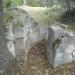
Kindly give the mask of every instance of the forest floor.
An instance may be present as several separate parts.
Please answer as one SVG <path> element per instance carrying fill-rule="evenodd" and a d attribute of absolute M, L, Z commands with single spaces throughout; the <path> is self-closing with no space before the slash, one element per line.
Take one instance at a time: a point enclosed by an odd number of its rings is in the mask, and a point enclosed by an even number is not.
<path fill-rule="evenodd" d="M 11 72 L 10 72 L 6 75 L 75 75 L 75 62 L 69 63 L 71 64 L 66 64 L 56 68 L 53 68 L 48 62 L 47 57 L 47 53 L 46 55 L 47 51 L 47 41 L 46 40 L 42 40 L 42 41 L 38 43 L 33 47 L 31 48 L 28 54 L 28 58 L 26 62 L 24 56 L 20 58 L 18 58 L 15 65 L 13 65 L 12 69 L 11 67 Z"/>

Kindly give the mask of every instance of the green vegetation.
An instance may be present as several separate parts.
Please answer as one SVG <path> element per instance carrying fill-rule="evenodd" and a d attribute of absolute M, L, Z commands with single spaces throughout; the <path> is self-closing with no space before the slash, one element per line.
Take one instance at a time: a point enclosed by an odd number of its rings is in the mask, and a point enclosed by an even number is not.
<path fill-rule="evenodd" d="M 54 48 L 54 49 L 58 48 L 60 43 L 61 43 L 61 40 L 60 39 L 56 39 L 52 44 L 52 48 Z"/>
<path fill-rule="evenodd" d="M 67 11 L 61 15 L 59 21 L 60 19 L 60 22 L 65 24 L 70 25 L 68 26 L 72 29 L 71 30 L 75 31 L 75 8 L 69 11 Z"/>
<path fill-rule="evenodd" d="M 27 4 L 31 6 L 37 6 L 38 4 L 37 5 L 37 0 L 27 0 Z"/>
<path fill-rule="evenodd" d="M 3 0 L 3 7 L 4 9 L 3 9 L 3 13 L 5 14 L 3 15 L 3 22 L 4 22 L 5 30 L 8 25 L 9 22 L 13 22 L 13 19 L 15 19 L 16 16 L 18 16 L 18 15 L 22 15 L 23 13 L 22 13 L 19 11 L 19 14 L 17 10 L 15 10 L 15 8 L 16 6 L 22 5 L 22 0 Z M 14 24 L 15 27 L 17 27 L 17 25 L 20 25 L 20 23 L 16 23 L 16 24 Z M 16 25 L 17 24 L 17 25 Z"/>
<path fill-rule="evenodd" d="M 74 32 L 75 30 L 75 23 L 71 23 L 70 26 L 70 27 Z"/>
<path fill-rule="evenodd" d="M 59 22 L 67 24 L 72 28 L 70 29 L 75 30 L 74 28 L 75 24 L 74 22 L 75 20 L 75 16 L 70 16 L 68 13 L 66 17 L 66 13 L 63 13 L 65 14 L 63 18 L 63 15 L 62 13 L 65 11 L 63 7 L 61 6 L 59 9 L 57 6 L 54 8 L 49 7 L 49 9 L 45 7 L 45 9 L 43 10 L 40 8 L 32 8 L 31 12 L 30 13 L 32 17 L 34 20 L 42 25 L 46 26 L 46 27 L 52 23 L 52 22 L 57 21 L 57 18 L 58 20 L 61 14 L 62 16 L 62 18 L 61 16 L 62 20 Z M 23 3 L 24 0 L 4 0 L 4 5 L 3 3 L 4 7 L 4 13 L 5 11 L 4 16 L 5 14 L 4 19 L 5 19 L 4 22 L 8 21 L 8 17 L 10 19 L 9 13 L 8 12 L 8 8 L 17 6 L 18 5 L 24 4 Z M 58 3 L 59 5 L 59 3 L 55 1 L 54 2 L 52 1 L 51 0 L 52 4 L 52 5 L 50 4 L 48 3 L 51 3 L 47 0 L 48 1 L 40 0 L 42 1 L 38 0 L 27 0 L 27 4 L 31 6 L 44 6 L 41 4 L 50 5 L 52 6 L 54 3 L 56 2 L 56 5 Z M 65 7 L 64 3 L 67 3 L 65 1 L 61 1 L 59 0 L 60 4 L 63 5 Z M 15 12 L 13 15 L 14 17 Z M 62 21 L 63 21 L 64 22 L 60 22 Z M 17 12 L 16 13 L 17 15 Z"/>
<path fill-rule="evenodd" d="M 22 3 L 21 0 L 3 0 L 3 4 L 4 8 L 7 8 L 11 6 L 13 7 L 19 5 L 23 4 Z"/>
<path fill-rule="evenodd" d="M 27 0 L 27 5 L 37 7 L 49 7 L 53 5 L 53 0 Z"/>

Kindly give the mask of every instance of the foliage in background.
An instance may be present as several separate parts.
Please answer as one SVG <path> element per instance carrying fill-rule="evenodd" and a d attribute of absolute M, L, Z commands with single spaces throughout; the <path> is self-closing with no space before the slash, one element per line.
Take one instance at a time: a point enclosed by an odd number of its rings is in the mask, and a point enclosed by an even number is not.
<path fill-rule="evenodd" d="M 3 4 L 4 8 L 7 8 L 11 6 L 13 7 L 19 5 L 23 4 L 22 3 L 22 0 L 3 0 Z"/>
<path fill-rule="evenodd" d="M 42 6 L 40 7 L 45 7 L 45 6 L 49 7 L 53 5 L 53 0 L 27 0 L 27 5 L 37 7 L 35 6 L 39 7 Z"/>
<path fill-rule="evenodd" d="M 11 22 L 15 17 L 16 16 L 20 14 L 20 12 L 18 13 L 19 12 L 15 10 L 15 7 L 22 4 L 22 0 L 4 0 L 3 3 L 3 15 L 4 13 L 3 17 L 3 21 L 5 26 L 5 30 L 7 27 L 9 22 Z"/>

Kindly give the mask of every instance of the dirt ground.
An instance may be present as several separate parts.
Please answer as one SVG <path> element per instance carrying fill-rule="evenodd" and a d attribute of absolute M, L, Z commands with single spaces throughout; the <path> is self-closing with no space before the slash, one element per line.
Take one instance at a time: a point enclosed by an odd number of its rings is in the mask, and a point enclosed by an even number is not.
<path fill-rule="evenodd" d="M 20 58 L 17 59 L 15 65 L 14 64 L 11 70 L 8 74 L 9 75 L 75 75 L 75 62 L 68 64 L 63 65 L 54 69 L 48 62 L 47 57 L 47 53 L 46 55 L 47 51 L 47 42 L 48 41 L 44 40 L 38 43 L 32 48 L 30 50 L 28 54 L 28 58 L 27 61 L 25 61 L 24 56 Z"/>

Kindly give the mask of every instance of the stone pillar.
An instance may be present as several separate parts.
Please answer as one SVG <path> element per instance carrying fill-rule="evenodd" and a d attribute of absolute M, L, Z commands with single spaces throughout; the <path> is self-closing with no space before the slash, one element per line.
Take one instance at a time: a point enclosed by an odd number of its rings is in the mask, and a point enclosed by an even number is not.
<path fill-rule="evenodd" d="M 12 55 L 15 59 L 15 51 L 14 38 L 13 27 L 13 23 L 12 22 L 8 22 L 7 35 L 6 34 L 7 42 L 7 47 L 9 51 Z"/>
<path fill-rule="evenodd" d="M 54 37 L 54 32 L 49 26 L 48 31 L 48 49 L 47 54 L 48 60 L 51 65 L 54 65 L 55 51 L 52 49 L 52 44 Z"/>

